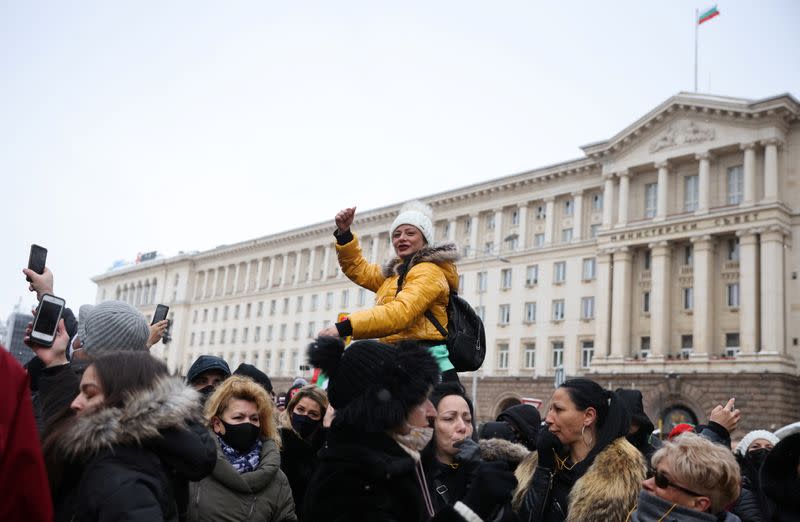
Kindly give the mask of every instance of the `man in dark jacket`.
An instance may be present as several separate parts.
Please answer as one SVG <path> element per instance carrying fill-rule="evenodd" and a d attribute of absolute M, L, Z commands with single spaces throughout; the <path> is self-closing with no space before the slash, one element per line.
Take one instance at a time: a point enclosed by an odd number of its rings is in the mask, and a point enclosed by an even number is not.
<path fill-rule="evenodd" d="M 629 432 L 626 439 L 641 452 L 647 464 L 649 469 L 651 465 L 651 458 L 657 449 L 652 440 L 652 433 L 654 429 L 654 425 L 645 412 L 643 406 L 643 398 L 642 394 L 639 390 L 619 388 L 615 391 L 631 417 L 631 424 Z"/>

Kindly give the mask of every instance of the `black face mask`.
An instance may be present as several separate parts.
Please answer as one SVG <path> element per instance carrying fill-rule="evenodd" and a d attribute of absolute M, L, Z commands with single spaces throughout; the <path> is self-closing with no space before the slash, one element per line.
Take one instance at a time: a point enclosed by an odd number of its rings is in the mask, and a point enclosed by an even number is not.
<path fill-rule="evenodd" d="M 197 390 L 199 394 L 200 392 L 201 398 L 201 403 L 204 405 L 208 398 L 213 392 L 216 388 L 212 385 L 209 385 Z"/>
<path fill-rule="evenodd" d="M 227 444 L 240 453 L 246 453 L 251 450 L 256 443 L 261 432 L 260 427 L 256 426 L 250 422 L 246 422 L 238 424 L 229 424 L 220 420 L 225 429 L 225 434 L 220 436 Z"/>
<path fill-rule="evenodd" d="M 307 416 L 294 413 L 292 413 L 291 420 L 292 428 L 299 434 L 301 438 L 305 439 L 312 435 L 317 430 L 321 423 L 321 420 L 314 420 Z"/>
<path fill-rule="evenodd" d="M 750 465 L 754 471 L 758 471 L 769 454 L 771 450 L 766 448 L 761 448 L 753 450 L 747 452 L 745 459 Z"/>

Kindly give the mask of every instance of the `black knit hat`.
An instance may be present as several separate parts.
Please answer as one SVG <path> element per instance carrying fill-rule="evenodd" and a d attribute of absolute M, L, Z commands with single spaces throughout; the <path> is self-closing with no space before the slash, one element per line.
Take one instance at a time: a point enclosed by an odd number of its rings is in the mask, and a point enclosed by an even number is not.
<path fill-rule="evenodd" d="M 251 364 L 243 363 L 234 371 L 234 374 L 249 377 L 254 381 L 262 386 L 265 390 L 271 394 L 273 393 L 273 387 L 270 378 L 263 372 Z"/>
<path fill-rule="evenodd" d="M 433 385 L 439 381 L 438 365 L 428 351 L 412 343 L 400 343 L 397 347 L 374 341 L 357 341 L 346 349 L 341 339 L 334 337 L 321 337 L 308 346 L 308 359 L 313 366 L 322 370 L 329 377 L 328 396 L 331 404 L 336 410 L 335 423 L 343 423 L 367 432 L 381 432 L 402 425 L 410 409 L 426 399 Z"/>
<path fill-rule="evenodd" d="M 536 442 L 541 423 L 541 417 L 537 408 L 528 404 L 519 404 L 506 409 L 498 415 L 497 420 L 505 422 L 512 426 L 520 438 L 519 442 L 526 446 L 531 451 L 536 450 Z"/>

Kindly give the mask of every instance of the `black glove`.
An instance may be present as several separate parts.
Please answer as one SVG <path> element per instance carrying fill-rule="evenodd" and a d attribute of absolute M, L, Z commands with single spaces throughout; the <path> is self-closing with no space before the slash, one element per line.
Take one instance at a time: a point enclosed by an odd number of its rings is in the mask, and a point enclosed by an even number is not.
<path fill-rule="evenodd" d="M 482 519 L 487 520 L 497 508 L 505 504 L 511 500 L 513 491 L 517 483 L 516 479 L 505 461 L 495 461 L 493 462 L 481 462 L 477 469 L 468 491 L 462 501 L 467 506 Z"/>
<path fill-rule="evenodd" d="M 456 461 L 463 464 L 476 464 L 480 461 L 481 455 L 481 450 L 479 444 L 470 438 L 466 438 L 453 444 L 454 447 L 458 448 L 458 452 L 455 457 Z"/>
<path fill-rule="evenodd" d="M 552 433 L 547 429 L 543 427 L 539 432 L 537 439 L 538 465 L 551 471 L 555 469 L 555 455 L 560 451 L 562 446 L 560 440 Z"/>

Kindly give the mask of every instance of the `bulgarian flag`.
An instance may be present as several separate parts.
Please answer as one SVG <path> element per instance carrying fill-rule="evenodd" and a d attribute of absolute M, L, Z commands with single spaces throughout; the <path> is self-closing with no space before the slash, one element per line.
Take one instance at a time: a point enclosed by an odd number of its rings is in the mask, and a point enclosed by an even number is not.
<path fill-rule="evenodd" d="M 717 8 L 717 5 L 710 8 L 699 14 L 697 22 L 697 26 L 712 19 L 720 14 Z"/>

